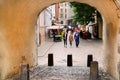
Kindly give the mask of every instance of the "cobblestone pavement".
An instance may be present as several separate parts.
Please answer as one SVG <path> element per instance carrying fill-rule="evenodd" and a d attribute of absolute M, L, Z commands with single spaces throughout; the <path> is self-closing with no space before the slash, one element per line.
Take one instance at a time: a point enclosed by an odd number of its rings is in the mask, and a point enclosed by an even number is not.
<path fill-rule="evenodd" d="M 75 66 L 70 67 L 62 66 L 51 66 L 53 67 L 45 66 L 37 66 L 30 69 L 30 80 L 91 80 L 89 79 L 90 77 L 90 69 L 89 67 Z M 99 68 L 99 75 L 97 80 L 114 80 L 110 75 L 106 73 L 103 69 Z M 8 79 L 6 80 L 20 80 L 18 75 L 15 76 L 15 77 Z"/>
<path fill-rule="evenodd" d="M 77 67 L 79 66 L 74 67 L 76 66 L 71 67 L 59 66 L 50 67 L 44 66 L 40 67 L 42 66 L 35 68 L 31 71 L 31 80 L 89 80 L 90 78 L 89 79 L 90 75 L 90 69 L 87 67 L 79 67 L 81 66 Z M 106 73 L 101 69 L 99 71 L 99 76 L 98 80 L 111 80 L 115 80 L 111 78 L 113 77 L 110 77 L 110 75 Z"/>
<path fill-rule="evenodd" d="M 90 70 L 87 66 L 87 56 L 88 54 L 92 54 L 93 55 L 93 59 L 94 61 L 98 61 L 99 65 L 99 79 L 97 80 L 113 80 L 104 70 L 104 66 L 103 68 L 104 62 L 103 63 L 104 58 L 102 44 L 102 40 L 86 40 L 80 39 L 80 44 L 78 48 L 75 47 L 75 43 L 73 41 L 73 45 L 74 46 L 70 47 L 68 42 L 67 48 L 63 46 L 63 41 L 59 42 L 47 41 L 39 47 L 38 48 L 38 66 L 35 67 L 30 69 L 30 74 L 31 80 L 89 80 Z M 54 66 L 52 67 L 48 67 L 48 55 L 49 53 L 53 53 L 54 57 Z M 67 56 L 68 54 L 72 54 L 73 58 L 73 66 L 71 67 L 67 67 Z M 12 80 L 11 78 L 10 80 Z M 17 78 L 16 80 L 18 80 Z"/>
<path fill-rule="evenodd" d="M 90 70 L 87 66 L 87 57 L 90 53 L 91 54 L 93 55 L 93 59 L 94 61 L 98 61 L 99 65 L 99 80 L 113 80 L 103 69 L 104 62 L 103 61 L 104 59 L 102 43 L 102 40 L 88 40 L 80 39 L 80 44 L 78 48 L 75 47 L 75 43 L 74 41 L 72 46 L 71 48 L 68 41 L 67 49 L 66 47 L 64 47 L 63 41 L 59 42 L 48 41 L 44 44 L 39 47 L 38 50 L 38 65 L 41 67 L 35 68 L 37 69 L 32 71 L 35 71 L 31 73 L 31 79 L 34 80 L 89 80 Z M 53 53 L 54 61 L 54 67 L 47 67 L 48 63 L 48 55 L 49 53 Z M 67 56 L 68 54 L 72 54 L 73 58 L 73 67 L 67 67 Z M 45 67 L 42 67 L 43 66 Z"/>

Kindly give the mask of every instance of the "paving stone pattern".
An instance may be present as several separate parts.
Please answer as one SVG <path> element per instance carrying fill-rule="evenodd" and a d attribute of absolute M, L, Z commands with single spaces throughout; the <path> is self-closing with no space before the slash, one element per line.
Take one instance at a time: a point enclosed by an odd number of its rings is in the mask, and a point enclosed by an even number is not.
<path fill-rule="evenodd" d="M 30 78 L 31 76 L 31 80 L 89 80 L 90 74 L 90 68 L 88 67 L 72 66 L 74 67 L 59 66 L 50 67 L 48 66 L 49 67 L 45 66 L 40 67 L 42 66 L 38 67 L 37 67 L 33 69 L 31 69 L 30 76 L 31 74 Z M 97 80 L 114 80 L 110 75 L 106 73 L 101 69 L 99 71 L 99 79 Z"/>
<path fill-rule="evenodd" d="M 90 70 L 87 66 L 87 55 L 91 54 L 93 55 L 93 59 L 94 61 L 98 61 L 100 69 L 99 70 L 99 79 L 97 80 L 114 80 L 112 77 L 103 70 L 104 68 L 104 56 L 102 44 L 103 46 L 103 44 L 101 40 L 86 40 L 80 39 L 80 44 L 78 48 L 75 47 L 75 43 L 73 41 L 73 45 L 74 46 L 70 47 L 68 42 L 67 48 L 64 47 L 63 42 L 55 42 L 51 41 L 51 40 L 46 42 L 46 43 L 41 45 L 41 46 L 37 48 L 38 52 L 38 66 L 35 67 L 30 69 L 30 74 L 31 80 L 89 80 Z M 54 57 L 54 67 L 48 67 L 47 65 L 48 61 L 48 55 L 49 53 L 53 53 Z M 73 56 L 73 67 L 67 67 L 67 56 L 68 54 L 72 54 Z M 17 78 L 13 78 L 15 79 L 7 79 L 10 80 L 20 80 Z"/>

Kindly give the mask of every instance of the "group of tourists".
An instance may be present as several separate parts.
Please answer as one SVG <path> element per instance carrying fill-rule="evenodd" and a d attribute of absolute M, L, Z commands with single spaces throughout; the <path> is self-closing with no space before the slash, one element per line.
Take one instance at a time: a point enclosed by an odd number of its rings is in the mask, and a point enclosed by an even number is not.
<path fill-rule="evenodd" d="M 68 31 L 64 31 L 62 32 L 62 36 L 64 43 L 64 47 L 67 47 L 67 40 L 69 40 L 70 47 L 71 45 L 72 47 L 72 43 L 75 39 L 76 48 L 77 46 L 78 48 L 79 42 L 80 35 L 78 31 L 77 30 L 73 36 L 73 32 L 71 31 L 70 30 L 68 35 Z"/>

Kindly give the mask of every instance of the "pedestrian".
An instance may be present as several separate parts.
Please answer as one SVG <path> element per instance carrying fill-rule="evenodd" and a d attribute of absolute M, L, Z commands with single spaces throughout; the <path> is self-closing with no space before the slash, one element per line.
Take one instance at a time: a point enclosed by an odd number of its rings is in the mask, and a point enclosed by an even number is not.
<path fill-rule="evenodd" d="M 72 32 L 70 32 L 69 39 L 70 46 L 72 46 L 73 36 Z"/>
<path fill-rule="evenodd" d="M 55 41 L 55 32 L 56 31 L 52 30 L 53 36 L 53 41 Z"/>
<path fill-rule="evenodd" d="M 63 36 L 65 32 L 64 29 L 61 33 L 61 39 L 63 39 Z"/>
<path fill-rule="evenodd" d="M 80 30 L 80 38 L 83 38 L 83 32 L 84 31 Z"/>
<path fill-rule="evenodd" d="M 63 36 L 64 46 L 65 47 L 67 48 L 67 35 L 68 35 L 66 31 L 65 31 Z"/>
<path fill-rule="evenodd" d="M 79 41 L 80 35 L 78 31 L 77 30 L 74 36 L 75 41 L 76 45 L 77 48 L 79 44 Z"/>

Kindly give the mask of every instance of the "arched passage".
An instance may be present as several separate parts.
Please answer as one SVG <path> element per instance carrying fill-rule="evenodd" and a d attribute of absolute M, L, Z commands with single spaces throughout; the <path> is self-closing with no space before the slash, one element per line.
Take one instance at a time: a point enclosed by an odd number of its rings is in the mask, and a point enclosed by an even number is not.
<path fill-rule="evenodd" d="M 0 18 L 0 41 L 1 45 L 0 50 L 0 56 L 1 54 L 0 62 L 2 65 L 0 66 L 1 74 L 1 78 L 3 79 L 9 76 L 13 75 L 18 72 L 20 63 L 23 61 L 22 59 L 25 58 L 24 60 L 28 63 L 32 66 L 36 65 L 36 56 L 35 34 L 35 26 L 38 14 L 45 8 L 50 5 L 54 3 L 62 2 L 63 0 L 52 0 L 47 1 L 41 0 L 33 1 L 35 0 L 25 0 L 27 1 L 21 0 L 16 0 L 18 1 L 13 0 L 9 1 L 10 0 L 1 0 L 0 3 L 0 11 L 1 9 Z M 118 80 L 117 63 L 118 57 L 119 59 L 117 52 L 117 41 L 118 25 L 118 21 L 119 21 L 117 13 L 117 8 L 113 1 L 111 0 L 97 0 L 99 1 L 93 0 L 78 0 L 76 1 L 78 2 L 85 3 L 95 7 L 101 14 L 103 19 L 103 37 L 104 45 L 105 61 L 105 65 L 107 72 L 111 74 L 114 78 Z M 64 0 L 65 1 L 75 1 L 77 0 Z"/>

